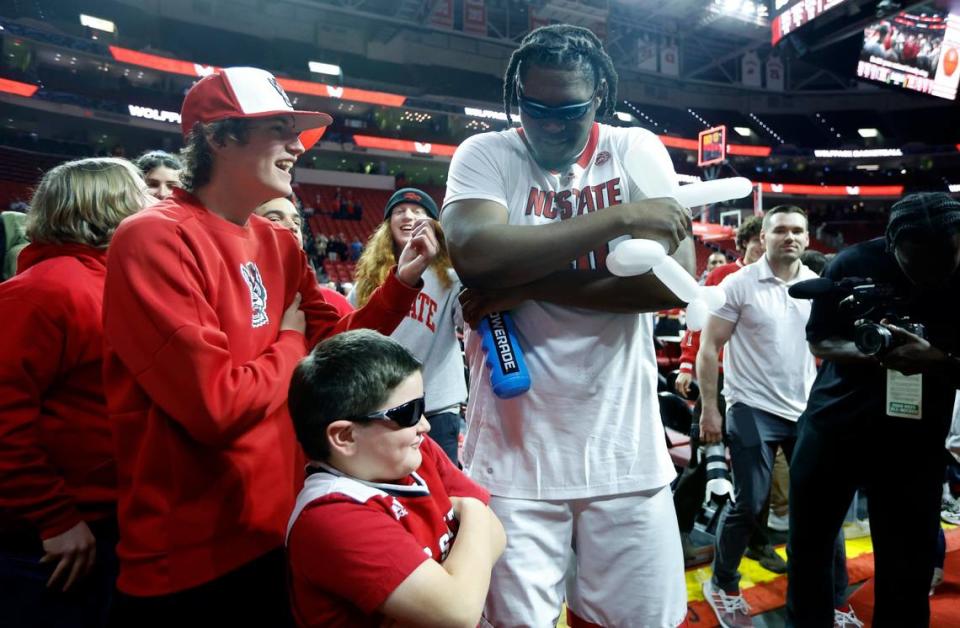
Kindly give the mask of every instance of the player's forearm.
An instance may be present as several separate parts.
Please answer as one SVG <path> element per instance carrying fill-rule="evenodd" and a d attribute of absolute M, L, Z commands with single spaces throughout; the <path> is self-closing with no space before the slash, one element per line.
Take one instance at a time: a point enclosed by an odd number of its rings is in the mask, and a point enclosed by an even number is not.
<path fill-rule="evenodd" d="M 653 312 L 685 305 L 651 273 L 630 277 L 616 277 L 606 271 L 565 269 L 553 273 L 533 283 L 513 288 L 519 299 L 544 301 L 562 305 L 608 312 L 626 313 Z M 672 257 L 684 266 L 692 258 L 693 242 L 688 237 L 680 246 Z"/>
<path fill-rule="evenodd" d="M 568 306 L 608 312 L 623 313 L 651 312 L 683 306 L 682 302 L 665 287 L 652 273 L 631 277 L 616 277 L 605 271 L 587 270 L 564 270 L 552 274 L 534 283 L 512 288 L 529 300 L 543 301 Z"/>
<path fill-rule="evenodd" d="M 488 224 L 472 229 L 449 228 L 445 225 L 451 256 L 465 286 L 490 289 L 512 287 L 534 282 L 569 266 L 571 261 L 601 247 L 606 247 L 608 242 L 629 232 L 621 213 L 610 209 L 571 219 L 538 226 L 523 225 Z"/>
<path fill-rule="evenodd" d="M 699 349 L 696 361 L 696 371 L 698 375 L 698 382 L 703 406 L 717 407 L 718 395 L 719 351 L 715 346 L 705 343 Z"/>

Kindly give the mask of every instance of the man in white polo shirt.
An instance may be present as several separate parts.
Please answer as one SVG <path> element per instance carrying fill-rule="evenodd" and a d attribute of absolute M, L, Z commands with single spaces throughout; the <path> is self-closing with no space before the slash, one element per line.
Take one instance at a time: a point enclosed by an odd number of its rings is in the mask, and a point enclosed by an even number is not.
<path fill-rule="evenodd" d="M 762 259 L 729 276 L 720 284 L 726 295 L 726 304 L 712 315 L 703 332 L 696 364 L 704 407 L 700 419 L 702 442 L 720 442 L 724 435 L 717 403 L 718 354 L 725 344 L 723 393 L 727 404 L 726 432 L 735 484 L 735 501 L 722 517 L 718 528 L 712 578 L 703 584 L 704 593 L 723 627 L 752 626 L 749 609 L 740 591 L 738 567 L 769 495 L 774 457 L 778 447 L 782 447 L 789 461 L 796 438 L 796 421 L 805 408 L 816 373 L 815 361 L 806 344 L 805 329 L 810 312 L 809 301 L 793 299 L 788 294 L 789 285 L 818 276 L 799 260 L 809 241 L 807 217 L 802 209 L 794 206 L 777 206 L 765 214 L 760 235 L 766 252 Z M 845 571 L 838 578 L 846 589 Z"/>

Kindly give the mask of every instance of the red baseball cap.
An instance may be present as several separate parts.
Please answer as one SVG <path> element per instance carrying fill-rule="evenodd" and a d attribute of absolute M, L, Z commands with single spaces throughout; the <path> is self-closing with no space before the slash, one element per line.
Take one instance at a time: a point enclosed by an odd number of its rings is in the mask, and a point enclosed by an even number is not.
<path fill-rule="evenodd" d="M 306 149 L 310 149 L 323 134 L 321 129 L 332 123 L 332 117 L 324 112 L 294 110 L 289 98 L 274 76 L 265 70 L 249 67 L 232 67 L 222 69 L 199 80 L 186 94 L 181 109 L 181 131 L 185 138 L 197 122 L 208 123 L 230 118 L 258 118 L 282 115 L 293 116 L 296 130 L 301 131 L 301 139 Z"/>

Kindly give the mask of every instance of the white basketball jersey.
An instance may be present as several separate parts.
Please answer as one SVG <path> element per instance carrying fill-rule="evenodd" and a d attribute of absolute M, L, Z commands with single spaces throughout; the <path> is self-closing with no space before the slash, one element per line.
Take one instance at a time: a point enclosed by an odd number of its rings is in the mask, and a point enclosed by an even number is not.
<path fill-rule="evenodd" d="M 663 486 L 675 478 L 659 414 L 652 314 L 617 314 L 529 301 L 511 311 L 532 381 L 530 391 L 507 401 L 494 396 L 478 334 L 468 330 L 465 346 L 471 375 L 467 415 L 468 429 L 462 460 L 470 476 L 497 496 L 533 499 L 571 499 L 625 493 Z M 544 171 L 534 160 L 517 129 L 473 135 L 458 148 L 450 168 L 444 205 L 463 199 L 486 199 L 507 207 L 510 225 L 543 225 L 645 198 L 624 173 L 620 158 L 638 141 L 645 150 L 667 152 L 655 134 L 636 128 L 627 129 L 595 124 L 579 161 L 561 172 Z M 605 243 L 589 254 L 571 262 L 572 268 L 604 268 L 611 243 Z"/>

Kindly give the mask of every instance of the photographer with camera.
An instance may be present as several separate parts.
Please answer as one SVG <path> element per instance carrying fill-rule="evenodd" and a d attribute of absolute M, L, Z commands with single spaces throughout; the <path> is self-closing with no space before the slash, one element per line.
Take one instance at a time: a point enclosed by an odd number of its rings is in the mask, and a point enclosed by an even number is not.
<path fill-rule="evenodd" d="M 954 397 L 960 382 L 960 362 L 957 358 L 960 303 L 960 204 L 941 192 L 908 195 L 893 205 L 885 236 L 845 249 L 828 266 L 823 276 L 834 283 L 814 299 L 806 333 L 812 352 L 823 361 L 798 429 L 798 438 L 791 468 L 788 613 L 791 626 L 829 626 L 833 605 L 833 587 L 829 577 L 833 543 L 855 490 L 866 489 L 876 565 L 874 626 L 912 627 L 929 625 L 928 593 L 933 573 L 944 465 L 943 443 L 950 424 Z"/>

